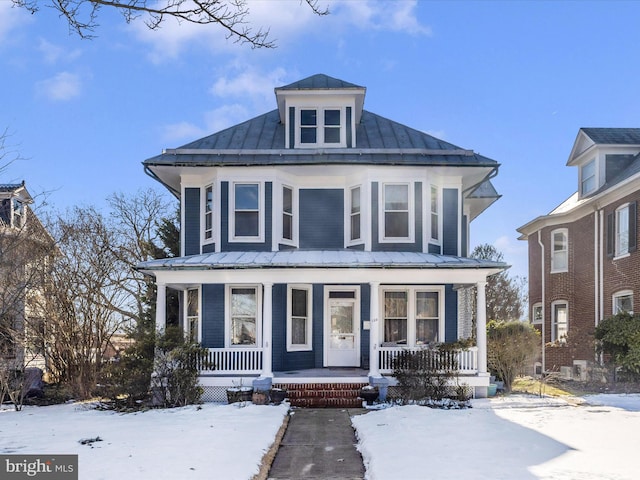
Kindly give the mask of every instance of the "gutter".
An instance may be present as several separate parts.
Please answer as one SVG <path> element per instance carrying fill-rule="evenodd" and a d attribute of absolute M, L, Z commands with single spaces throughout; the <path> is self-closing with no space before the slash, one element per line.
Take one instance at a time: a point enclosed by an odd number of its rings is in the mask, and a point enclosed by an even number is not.
<path fill-rule="evenodd" d="M 144 169 L 145 174 L 146 174 L 164 186 L 168 190 L 178 199 L 180 199 L 180 192 L 179 192 L 175 190 L 166 183 L 159 178 L 149 167 L 143 163 Z"/>

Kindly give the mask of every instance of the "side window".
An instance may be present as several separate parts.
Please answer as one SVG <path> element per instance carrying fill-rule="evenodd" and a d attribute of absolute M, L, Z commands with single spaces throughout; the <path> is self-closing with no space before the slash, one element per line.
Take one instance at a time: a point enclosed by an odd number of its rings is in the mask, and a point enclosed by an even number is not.
<path fill-rule="evenodd" d="M 263 231 L 264 215 L 261 188 L 261 184 L 257 183 L 235 183 L 233 185 L 231 222 L 234 224 L 230 226 L 231 240 L 240 241 L 262 241 L 264 235 Z"/>
<path fill-rule="evenodd" d="M 551 255 L 551 273 L 566 272 L 568 269 L 568 233 L 567 229 L 559 229 L 551 232 L 551 240 L 552 244 Z"/>
<path fill-rule="evenodd" d="M 581 174 L 581 190 L 580 188 L 581 195 L 585 195 L 595 190 L 596 188 L 596 163 L 595 159 L 593 159 L 581 167 L 580 176 Z"/>
<path fill-rule="evenodd" d="M 188 337 L 191 342 L 199 342 L 200 307 L 199 309 L 199 289 L 187 289 L 186 315 L 187 323 L 186 328 Z"/>
<path fill-rule="evenodd" d="M 625 291 L 616 292 L 612 297 L 612 306 L 613 314 L 615 315 L 619 313 L 626 312 L 633 315 L 633 292 L 630 290 L 623 290 Z"/>
<path fill-rule="evenodd" d="M 431 239 L 439 243 L 439 221 L 440 215 L 439 194 L 439 190 L 437 186 L 431 185 L 430 190 L 430 231 Z"/>
<path fill-rule="evenodd" d="M 294 213 L 294 191 L 291 187 L 283 186 L 282 191 L 282 239 L 287 242 L 294 242 L 294 237 L 295 222 Z"/>
<path fill-rule="evenodd" d="M 290 286 L 288 290 L 287 315 L 287 350 L 291 351 L 312 350 L 312 345 L 311 288 L 310 286 Z"/>
<path fill-rule="evenodd" d="M 349 240 L 353 242 L 361 239 L 361 186 L 350 188 L 350 215 L 349 213 L 350 223 L 349 227 L 350 235 Z"/>
<path fill-rule="evenodd" d="M 204 242 L 211 242 L 213 239 L 213 214 L 214 216 L 213 207 L 213 187 L 214 186 L 210 185 L 205 188 L 204 209 Z"/>
<path fill-rule="evenodd" d="M 531 319 L 531 323 L 534 324 L 541 324 L 543 320 L 543 313 L 542 304 L 540 303 L 535 303 L 532 308 Z"/>
<path fill-rule="evenodd" d="M 607 255 L 610 257 L 621 257 L 633 252 L 637 249 L 637 206 L 636 202 L 631 202 L 618 207 L 615 211 L 607 215 Z"/>

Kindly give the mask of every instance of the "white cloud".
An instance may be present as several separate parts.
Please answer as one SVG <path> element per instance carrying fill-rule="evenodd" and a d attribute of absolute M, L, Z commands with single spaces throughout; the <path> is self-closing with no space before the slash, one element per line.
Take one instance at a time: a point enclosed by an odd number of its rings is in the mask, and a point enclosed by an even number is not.
<path fill-rule="evenodd" d="M 163 140 L 170 143 L 180 141 L 187 141 L 196 139 L 206 135 L 206 131 L 199 127 L 189 122 L 184 121 L 178 123 L 167 125 L 162 128 L 162 136 Z"/>
<path fill-rule="evenodd" d="M 38 49 L 41 52 L 46 63 L 51 64 L 56 64 L 61 60 L 70 61 L 74 60 L 82 53 L 77 49 L 70 51 L 68 51 L 63 47 L 51 43 L 46 40 L 41 38 L 39 42 Z"/>
<path fill-rule="evenodd" d="M 50 78 L 36 83 L 37 93 L 51 100 L 58 101 L 66 101 L 78 96 L 81 93 L 82 83 L 79 75 L 67 72 L 62 72 Z"/>
<path fill-rule="evenodd" d="M 282 85 L 286 83 L 287 71 L 283 68 L 277 68 L 269 72 L 261 72 L 256 68 L 249 66 L 236 66 L 234 70 L 240 70 L 240 72 L 234 76 L 227 76 L 219 77 L 211 88 L 211 93 L 222 98 L 234 97 L 250 101 L 257 108 L 273 107 L 274 103 L 274 87 Z M 224 70 L 230 72 L 232 68 Z"/>
<path fill-rule="evenodd" d="M 13 1 L 0 0 L 0 46 L 6 43 L 9 38 L 10 31 L 25 23 L 29 22 L 31 17 L 26 10 L 14 6 Z"/>
<path fill-rule="evenodd" d="M 417 0 L 370 0 L 358 1 L 343 0 L 334 2 L 336 16 L 344 16 L 351 24 L 362 30 L 373 30 L 399 32 L 414 35 L 431 35 L 432 31 L 429 26 L 421 24 L 416 16 Z"/>

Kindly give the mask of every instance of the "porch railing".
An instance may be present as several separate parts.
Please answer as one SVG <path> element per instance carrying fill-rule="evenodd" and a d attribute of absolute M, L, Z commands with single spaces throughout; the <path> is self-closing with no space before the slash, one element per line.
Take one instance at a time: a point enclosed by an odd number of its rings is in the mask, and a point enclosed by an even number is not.
<path fill-rule="evenodd" d="M 262 370 L 262 348 L 210 348 L 205 351 L 203 355 L 198 358 L 198 368 L 201 373 L 230 374 L 259 374 Z"/>
<path fill-rule="evenodd" d="M 459 374 L 464 375 L 476 374 L 478 371 L 477 359 L 478 355 L 478 351 L 477 347 L 471 347 L 465 350 L 449 351 L 443 351 L 433 350 L 423 347 L 406 347 L 397 346 L 392 347 L 379 347 L 379 369 L 381 373 L 386 374 L 393 373 L 393 364 L 394 360 L 400 352 L 407 351 L 413 352 L 423 350 L 429 351 L 426 360 L 437 368 L 457 370 Z"/>

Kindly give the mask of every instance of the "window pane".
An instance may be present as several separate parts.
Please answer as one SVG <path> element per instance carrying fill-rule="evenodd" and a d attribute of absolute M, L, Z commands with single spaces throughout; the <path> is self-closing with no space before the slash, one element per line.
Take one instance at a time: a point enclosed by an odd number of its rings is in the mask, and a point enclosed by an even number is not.
<path fill-rule="evenodd" d="M 616 211 L 616 255 L 622 255 L 628 253 L 629 237 L 629 211 L 628 207 L 626 207 Z"/>
<path fill-rule="evenodd" d="M 416 319 L 416 345 L 422 345 L 439 341 L 438 340 L 438 319 Z"/>
<path fill-rule="evenodd" d="M 324 142 L 327 143 L 340 143 L 340 128 L 330 127 L 325 127 L 324 130 Z"/>
<path fill-rule="evenodd" d="M 324 113 L 324 125 L 327 126 L 339 126 L 340 124 L 340 110 L 325 110 Z"/>
<path fill-rule="evenodd" d="M 187 291 L 187 316 L 191 317 L 199 315 L 198 308 L 198 289 L 191 289 Z"/>
<path fill-rule="evenodd" d="M 256 325 L 255 318 L 233 318 L 231 327 L 232 331 L 231 335 L 232 335 L 231 343 L 234 345 L 256 345 Z"/>
<path fill-rule="evenodd" d="M 293 194 L 292 189 L 287 187 L 283 187 L 283 211 L 288 213 L 292 213 L 293 211 Z"/>
<path fill-rule="evenodd" d="M 317 143 L 317 139 L 316 141 L 317 135 L 316 128 L 302 128 L 301 131 L 301 143 Z"/>
<path fill-rule="evenodd" d="M 307 345 L 307 323 L 306 318 L 299 318 L 293 317 L 291 323 L 291 329 L 292 327 L 291 336 L 291 343 L 294 345 Z"/>
<path fill-rule="evenodd" d="M 408 237 L 409 235 L 408 213 L 404 212 L 395 212 L 391 213 L 385 213 L 385 237 L 390 238 Z"/>
<path fill-rule="evenodd" d="M 554 240 L 553 249 L 554 251 L 558 251 L 565 250 L 565 237 L 564 233 L 560 232 L 556 232 L 558 233 L 554 233 Z"/>
<path fill-rule="evenodd" d="M 438 303 L 438 292 L 416 292 L 416 318 L 438 318 L 439 314 Z"/>
<path fill-rule="evenodd" d="M 401 344 L 407 344 L 407 319 L 386 319 L 385 321 L 384 342 L 391 342 Z"/>
<path fill-rule="evenodd" d="M 330 325 L 332 334 L 354 334 L 353 315 L 353 306 L 349 305 L 331 305 L 331 323 Z"/>
<path fill-rule="evenodd" d="M 352 215 L 351 218 L 351 240 L 353 240 L 360 239 L 361 235 L 360 230 L 360 216 L 359 214 L 357 215 Z"/>
<path fill-rule="evenodd" d="M 540 323 L 542 320 L 542 307 L 540 306 L 535 306 L 533 309 L 533 321 L 536 323 Z"/>
<path fill-rule="evenodd" d="M 232 288 L 232 316 L 248 316 L 255 317 L 257 309 L 257 305 L 256 292 L 255 288 Z"/>
<path fill-rule="evenodd" d="M 385 318 L 398 317 L 407 318 L 407 292 L 401 291 L 396 292 L 385 292 Z"/>
<path fill-rule="evenodd" d="M 317 114 L 316 110 L 301 110 L 300 115 L 300 119 L 301 125 L 308 126 L 313 126 L 317 125 Z"/>
<path fill-rule="evenodd" d="M 385 199 L 385 210 L 408 210 L 408 185 L 385 185 L 385 191 L 384 195 Z"/>
<path fill-rule="evenodd" d="M 361 191 L 360 187 L 355 188 L 351 189 L 351 213 L 359 213 L 360 211 L 361 199 L 360 200 Z"/>
<path fill-rule="evenodd" d="M 633 312 L 633 295 L 624 295 L 622 296 L 615 297 L 615 313 L 628 312 Z"/>
<path fill-rule="evenodd" d="M 235 186 L 235 210 L 259 210 L 259 188 L 258 184 L 239 184 Z"/>
<path fill-rule="evenodd" d="M 235 219 L 235 236 L 238 237 L 246 236 L 257 237 L 259 234 L 259 212 L 236 212 Z"/>
<path fill-rule="evenodd" d="M 291 310 L 294 317 L 307 317 L 307 291 L 299 289 L 292 289 L 291 294 L 292 306 Z"/>
<path fill-rule="evenodd" d="M 291 215 L 284 213 L 283 216 L 283 239 L 289 240 L 293 240 L 292 233 L 292 223 L 293 219 Z"/>

